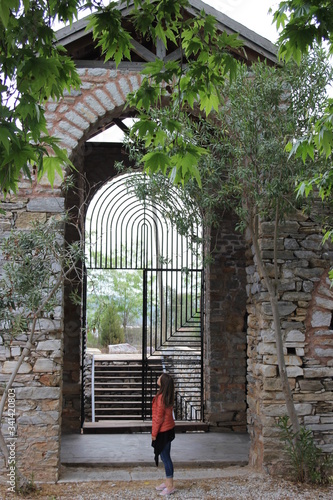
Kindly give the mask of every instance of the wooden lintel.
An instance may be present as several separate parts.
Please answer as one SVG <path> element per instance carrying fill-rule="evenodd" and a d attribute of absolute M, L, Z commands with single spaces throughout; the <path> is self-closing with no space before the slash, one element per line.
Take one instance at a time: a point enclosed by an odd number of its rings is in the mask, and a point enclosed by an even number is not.
<path fill-rule="evenodd" d="M 112 61 L 107 61 L 107 62 L 100 60 L 74 60 L 76 68 L 94 68 L 115 69 L 141 72 L 144 68 L 146 63 L 142 62 L 130 62 L 126 61 L 124 62 L 120 62 L 118 66 L 116 66 L 116 63 Z"/>

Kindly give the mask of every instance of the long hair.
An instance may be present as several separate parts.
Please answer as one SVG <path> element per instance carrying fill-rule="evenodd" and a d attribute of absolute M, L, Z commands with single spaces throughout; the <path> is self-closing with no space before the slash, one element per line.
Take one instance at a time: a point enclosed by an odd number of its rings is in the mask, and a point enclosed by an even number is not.
<path fill-rule="evenodd" d="M 165 407 L 169 407 L 173 406 L 174 402 L 174 383 L 173 379 L 170 375 L 166 373 L 162 373 L 161 377 L 160 378 L 160 388 L 158 392 L 158 394 L 162 394 L 162 399 L 165 406 Z"/>

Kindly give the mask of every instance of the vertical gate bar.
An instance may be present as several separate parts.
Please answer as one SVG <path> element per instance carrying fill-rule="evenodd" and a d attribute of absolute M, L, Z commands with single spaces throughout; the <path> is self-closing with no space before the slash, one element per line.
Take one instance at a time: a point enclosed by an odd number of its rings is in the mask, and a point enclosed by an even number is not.
<path fill-rule="evenodd" d="M 181 272 L 181 283 L 180 300 L 180 319 L 181 317 L 180 327 L 184 326 L 183 325 L 183 275 Z"/>
<path fill-rule="evenodd" d="M 165 300 L 165 328 L 166 342 L 168 338 L 168 285 L 167 287 L 168 279 L 168 270 L 165 270 L 165 294 L 164 292 Z M 162 281 L 162 286 L 163 284 L 163 279 Z"/>
<path fill-rule="evenodd" d="M 191 269 L 190 278 L 190 284 L 191 292 L 190 307 L 190 311 L 191 319 L 193 316 L 193 296 L 194 298 L 193 289 L 193 275 L 194 271 L 192 270 Z"/>
<path fill-rule="evenodd" d="M 188 295 L 189 279 L 188 281 L 189 272 L 187 268 L 186 273 L 186 284 L 185 288 L 186 292 L 185 299 L 185 322 L 187 322 L 188 318 Z"/>
<path fill-rule="evenodd" d="M 204 300 L 204 270 L 199 271 L 201 286 L 200 309 L 200 325 L 201 347 L 201 421 L 204 422 L 204 402 L 203 398 L 204 390 L 204 379 L 203 381 L 204 365 L 203 353 L 204 341 L 203 337 L 204 329 L 204 306 L 203 308 Z"/>
<path fill-rule="evenodd" d="M 145 420 L 145 380 L 146 372 L 145 374 L 146 369 L 147 343 L 147 270 L 143 270 L 143 308 L 142 331 L 142 420 Z"/>
<path fill-rule="evenodd" d="M 83 427 L 85 419 L 85 382 L 86 376 L 85 369 L 85 362 L 87 343 L 86 320 L 87 298 L 87 270 L 84 263 L 82 267 L 83 277 L 83 286 L 82 309 L 81 315 L 82 335 L 82 340 L 81 363 L 81 424 L 81 428 Z"/>
<path fill-rule="evenodd" d="M 175 272 L 171 271 L 170 286 L 170 337 L 172 333 L 173 317 L 173 302 L 174 298 L 173 287 L 173 277 L 174 273 Z"/>
<path fill-rule="evenodd" d="M 95 398 L 94 385 L 95 367 L 95 357 L 93 354 L 92 359 L 92 367 L 91 374 L 92 372 L 91 391 L 91 396 L 92 414 L 92 422 L 95 422 Z"/>
<path fill-rule="evenodd" d="M 152 303 L 152 299 L 151 292 L 152 294 L 151 285 L 151 275 L 149 280 L 148 275 L 148 270 L 146 270 L 147 280 L 146 279 L 147 296 L 146 298 L 147 304 L 146 308 L 147 312 L 147 316 L 146 320 L 147 326 L 147 338 L 148 336 L 148 331 L 149 333 L 149 355 L 151 356 L 153 352 L 152 333 L 152 320 L 151 307 L 150 305 L 149 322 L 149 326 L 148 323 L 148 292 L 150 295 L 150 304 Z M 148 290 L 148 285 L 149 287 L 149 293 Z"/>

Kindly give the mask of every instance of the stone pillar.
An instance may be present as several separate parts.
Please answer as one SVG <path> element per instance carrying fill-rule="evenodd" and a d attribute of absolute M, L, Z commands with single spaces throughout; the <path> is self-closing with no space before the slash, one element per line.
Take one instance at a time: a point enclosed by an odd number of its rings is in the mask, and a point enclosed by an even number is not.
<path fill-rule="evenodd" d="M 279 307 L 286 365 L 289 380 L 301 425 L 314 430 L 317 443 L 327 451 L 333 451 L 332 443 L 333 401 L 332 384 L 330 378 L 333 374 L 331 341 L 331 312 L 333 296 L 327 283 L 327 272 L 332 254 L 327 247 L 321 244 L 322 238 L 321 227 L 312 219 L 299 213 L 281 226 L 279 235 L 277 260 L 279 276 Z M 251 439 L 250 464 L 260 468 L 264 466 L 270 471 L 275 473 L 284 467 L 284 460 L 277 422 L 278 417 L 287 414 L 279 378 L 273 320 L 268 294 L 253 262 L 249 262 L 247 269 L 248 279 L 247 289 L 249 298 L 248 315 L 248 423 Z M 274 223 L 264 222 L 261 225 L 260 244 L 264 260 L 272 278 L 273 274 L 273 239 Z"/>
<path fill-rule="evenodd" d="M 213 262 L 209 267 L 206 274 L 206 300 L 205 308 L 207 312 L 206 324 L 204 357 L 205 361 L 205 381 L 206 419 L 213 428 L 229 432 L 234 431 L 246 432 L 246 288 L 245 255 L 246 246 L 242 234 L 235 232 L 236 218 L 229 214 L 222 219 L 218 230 L 213 230 L 211 236 L 211 245 Z"/>
<path fill-rule="evenodd" d="M 58 295 L 59 305 L 55 308 L 53 317 L 41 319 L 38 323 L 40 337 L 31 353 L 24 361 L 14 382 L 13 388 L 15 393 L 11 395 L 11 407 L 15 406 L 14 418 L 16 427 L 15 456 L 19 470 L 29 478 L 33 475 L 35 482 L 54 482 L 58 479 L 60 460 L 60 434 L 62 391 L 63 322 L 63 294 L 61 289 Z M 0 215 L 0 239 L 6 238 L 9 229 L 13 228 L 28 232 L 34 220 L 46 221 L 49 216 L 62 213 L 64 209 L 64 200 L 56 185 L 51 197 L 47 195 L 47 187 L 43 197 L 34 185 L 25 185 L 22 181 L 18 196 L 9 196 L 0 206 L 7 211 L 5 215 Z M 8 380 L 27 340 L 27 336 L 22 334 L 13 338 L 0 332 L 0 384 L 5 384 Z M 8 441 L 13 439 L 8 430 L 9 415 L 6 411 L 2 428 Z M 7 481 L 4 461 L 1 456 L 1 481 Z"/>

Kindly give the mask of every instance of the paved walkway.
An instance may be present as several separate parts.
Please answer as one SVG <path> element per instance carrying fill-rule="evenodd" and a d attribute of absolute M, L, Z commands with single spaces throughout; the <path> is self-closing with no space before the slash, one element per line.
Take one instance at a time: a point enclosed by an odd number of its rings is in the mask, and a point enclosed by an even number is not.
<path fill-rule="evenodd" d="M 120 481 L 157 479 L 161 474 L 154 465 L 153 449 L 151 446 L 149 433 L 139 433 L 137 434 L 106 434 L 66 435 L 62 436 L 61 455 L 61 461 L 62 465 L 60 481 L 88 481 L 115 480 Z M 177 433 L 172 446 L 172 456 L 175 467 L 178 471 L 177 476 L 180 480 L 183 475 L 188 479 L 191 467 L 196 477 L 218 477 L 221 473 L 217 469 L 233 466 L 247 466 L 250 442 L 248 434 L 228 433 L 200 433 Z"/>

